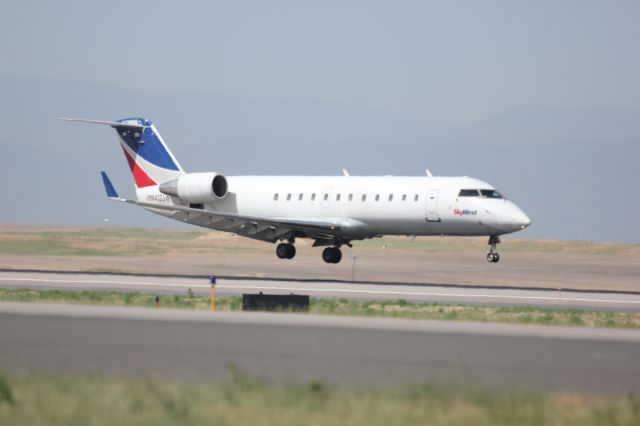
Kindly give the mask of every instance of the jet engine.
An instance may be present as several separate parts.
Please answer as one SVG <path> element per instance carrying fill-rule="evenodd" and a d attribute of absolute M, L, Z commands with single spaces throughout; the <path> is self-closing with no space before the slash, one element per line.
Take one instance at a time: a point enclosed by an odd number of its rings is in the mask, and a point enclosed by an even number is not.
<path fill-rule="evenodd" d="M 215 173 L 188 173 L 177 179 L 162 183 L 159 187 L 159 192 L 173 197 L 177 197 L 189 203 L 205 203 L 225 198 L 228 192 L 228 186 L 226 178 L 222 175 Z"/>

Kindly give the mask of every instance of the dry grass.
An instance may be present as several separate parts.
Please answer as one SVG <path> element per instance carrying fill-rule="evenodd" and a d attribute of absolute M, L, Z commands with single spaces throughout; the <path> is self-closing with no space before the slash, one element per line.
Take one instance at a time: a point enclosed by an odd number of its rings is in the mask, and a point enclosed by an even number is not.
<path fill-rule="evenodd" d="M 229 425 L 410 425 L 415 424 L 444 425 L 539 425 L 543 424 L 566 425 L 640 425 L 640 400 L 636 397 L 608 399 L 579 395 L 547 394 L 506 390 L 496 391 L 481 389 L 456 389 L 426 384 L 405 389 L 339 389 L 314 381 L 304 384 L 277 386 L 251 378 L 231 366 L 229 380 L 222 383 L 196 384 L 150 380 L 129 380 L 94 377 L 51 377 L 33 376 L 14 378 L 0 377 L 0 425 L 104 425 L 125 424 L 148 425 L 198 425 L 202 424 Z"/>
<path fill-rule="evenodd" d="M 220 232 L 200 230 L 129 228 L 110 227 L 96 228 L 87 228 L 75 227 L 50 229 L 39 227 L 1 226 L 0 231 L 0 254 L 79 256 L 112 256 L 136 254 L 141 255 L 159 255 L 171 253 L 214 253 L 218 251 L 259 252 L 272 251 L 271 245 Z M 640 244 L 627 244 L 597 243 L 582 241 L 557 241 L 505 239 L 500 248 L 503 252 L 562 253 L 602 255 L 640 255 Z M 354 243 L 363 249 L 378 249 L 385 247 L 392 249 L 432 252 L 456 252 L 465 251 L 482 252 L 487 249 L 486 238 L 436 237 L 420 237 L 413 239 L 405 237 L 386 237 Z"/>
<path fill-rule="evenodd" d="M 343 247 L 343 261 L 337 265 L 326 265 L 321 258 L 321 248 L 312 248 L 308 241 L 301 239 L 296 241 L 298 255 L 291 261 L 278 261 L 274 254 L 274 245 L 229 234 L 197 229 L 150 229 L 107 227 L 100 228 L 0 225 L 0 268 L 64 271 L 102 271 L 176 275 L 264 277 L 299 279 L 348 280 L 352 279 L 352 266 L 357 263 L 355 279 L 361 281 L 497 286 L 562 288 L 566 289 L 640 291 L 640 245 L 576 242 L 514 240 L 505 238 L 499 248 L 502 258 L 499 264 L 488 264 L 484 258 L 488 248 L 485 238 L 425 237 L 421 238 L 393 237 L 354 242 L 354 248 Z"/>

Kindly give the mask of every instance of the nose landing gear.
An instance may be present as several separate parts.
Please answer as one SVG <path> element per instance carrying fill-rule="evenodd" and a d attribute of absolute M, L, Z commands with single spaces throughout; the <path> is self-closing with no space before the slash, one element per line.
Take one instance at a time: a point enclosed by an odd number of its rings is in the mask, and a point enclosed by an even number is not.
<path fill-rule="evenodd" d="M 323 250 L 322 256 L 323 260 L 327 263 L 331 263 L 336 264 L 340 262 L 342 258 L 342 254 L 340 248 L 338 247 L 328 247 Z"/>
<path fill-rule="evenodd" d="M 296 251 L 295 246 L 291 243 L 280 243 L 276 248 L 276 254 L 278 258 L 283 259 L 292 259 L 296 256 Z"/>
<path fill-rule="evenodd" d="M 498 236 L 492 235 L 494 236 L 490 236 L 488 244 L 491 245 L 491 249 L 489 253 L 487 255 L 487 261 L 491 263 L 495 263 L 499 262 L 501 256 L 497 253 L 496 249 L 496 245 L 500 242 L 500 238 Z"/>

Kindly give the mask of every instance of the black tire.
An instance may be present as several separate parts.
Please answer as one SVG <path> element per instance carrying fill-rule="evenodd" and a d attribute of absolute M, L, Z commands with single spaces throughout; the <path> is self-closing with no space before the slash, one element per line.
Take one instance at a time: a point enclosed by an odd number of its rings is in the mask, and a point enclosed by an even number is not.
<path fill-rule="evenodd" d="M 334 251 L 334 256 L 333 261 L 332 263 L 336 264 L 340 262 L 342 258 L 342 254 L 340 249 L 339 248 L 335 248 Z"/>
<path fill-rule="evenodd" d="M 497 253 L 495 253 L 494 256 L 493 262 L 496 263 L 498 263 L 500 259 L 500 255 Z"/>
<path fill-rule="evenodd" d="M 282 259 L 286 259 L 289 251 L 288 248 L 288 244 L 284 243 L 281 243 L 277 245 L 276 250 L 276 254 L 278 258 Z"/>
<path fill-rule="evenodd" d="M 328 247 L 323 250 L 322 255 L 322 259 L 327 263 L 333 263 L 334 254 L 334 250 L 336 250 L 332 247 Z"/>
<path fill-rule="evenodd" d="M 296 249 L 294 245 L 292 244 L 287 244 L 287 253 L 286 258 L 288 259 L 292 259 L 295 257 L 296 253 Z"/>
<path fill-rule="evenodd" d="M 491 263 L 493 263 L 495 262 L 494 259 L 495 258 L 494 253 L 489 252 L 487 255 L 487 261 Z"/>

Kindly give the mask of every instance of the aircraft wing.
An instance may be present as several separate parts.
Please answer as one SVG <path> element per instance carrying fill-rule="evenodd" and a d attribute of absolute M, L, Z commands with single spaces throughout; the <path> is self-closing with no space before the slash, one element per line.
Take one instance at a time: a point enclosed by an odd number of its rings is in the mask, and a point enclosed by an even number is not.
<path fill-rule="evenodd" d="M 281 239 L 288 239 L 294 237 L 304 237 L 319 240 L 334 240 L 341 237 L 345 228 L 354 229 L 362 225 L 360 222 L 354 223 L 340 219 L 340 221 L 325 221 L 309 219 L 275 218 L 249 216 L 228 212 L 214 211 L 189 207 L 131 200 L 119 197 L 113 185 L 105 172 L 100 172 L 108 199 L 136 205 L 153 210 L 170 212 L 172 218 L 195 225 L 223 231 L 232 232 L 247 237 L 270 242 L 275 242 Z"/>
<path fill-rule="evenodd" d="M 309 220 L 283 219 L 240 215 L 233 213 L 207 210 L 187 207 L 146 202 L 110 197 L 110 199 L 137 205 L 146 208 L 174 212 L 172 218 L 193 224 L 219 230 L 234 232 L 243 236 L 271 242 L 275 242 L 280 238 L 289 238 L 290 235 L 321 239 L 332 239 L 340 235 L 343 227 L 339 223 Z"/>

